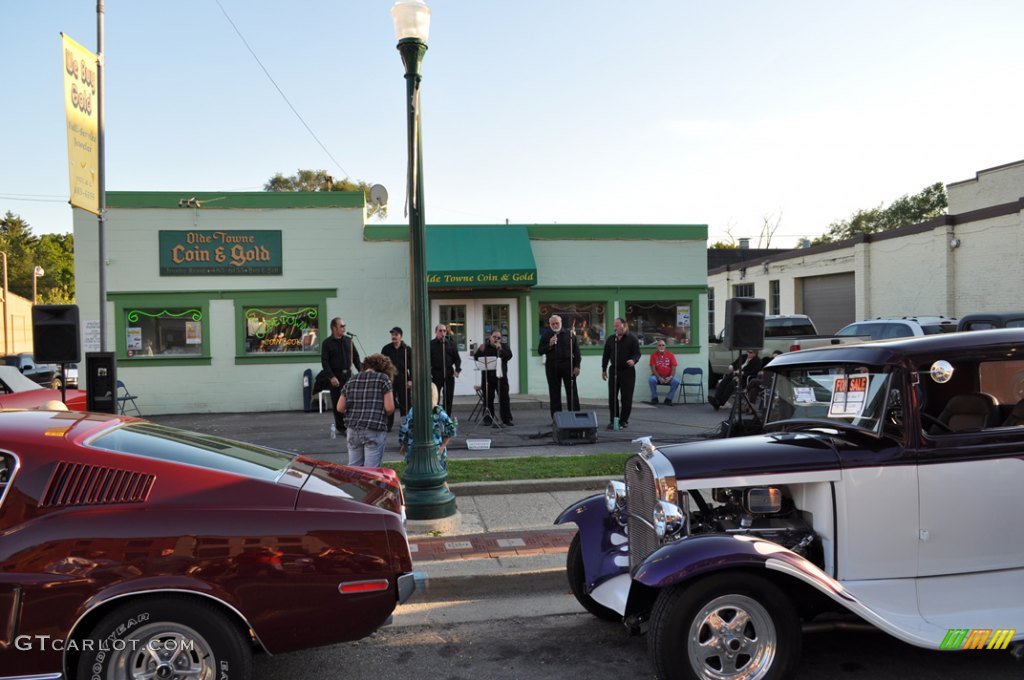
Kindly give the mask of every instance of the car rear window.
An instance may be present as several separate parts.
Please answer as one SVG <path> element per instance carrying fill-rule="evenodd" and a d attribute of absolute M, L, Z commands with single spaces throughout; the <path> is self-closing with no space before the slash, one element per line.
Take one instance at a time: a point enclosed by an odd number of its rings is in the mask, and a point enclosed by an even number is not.
<path fill-rule="evenodd" d="M 89 446 L 116 452 L 179 463 L 270 481 L 276 480 L 294 459 L 294 455 L 247 444 L 186 431 L 151 423 L 132 423 L 102 434 L 88 442 Z"/>
<path fill-rule="evenodd" d="M 803 335 L 816 335 L 814 326 L 804 321 L 785 320 L 782 322 L 775 319 L 770 326 L 766 321 L 765 332 L 765 337 L 779 337 Z"/>

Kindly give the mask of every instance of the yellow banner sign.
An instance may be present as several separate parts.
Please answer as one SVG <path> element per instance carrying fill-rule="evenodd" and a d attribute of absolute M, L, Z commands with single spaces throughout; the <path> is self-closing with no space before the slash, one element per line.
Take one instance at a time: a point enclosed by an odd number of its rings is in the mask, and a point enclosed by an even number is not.
<path fill-rule="evenodd" d="M 66 114 L 71 205 L 99 215 L 99 177 L 97 56 L 63 34 L 64 92 Z"/>

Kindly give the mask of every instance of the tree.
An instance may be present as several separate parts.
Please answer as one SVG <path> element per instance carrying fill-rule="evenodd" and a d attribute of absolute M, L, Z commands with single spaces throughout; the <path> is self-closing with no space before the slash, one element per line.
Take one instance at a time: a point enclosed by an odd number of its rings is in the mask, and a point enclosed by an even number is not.
<path fill-rule="evenodd" d="M 829 231 L 813 240 L 812 245 L 841 241 L 861 235 L 887 231 L 911 224 L 919 223 L 945 214 L 948 204 L 945 186 L 940 182 L 926 187 L 916 194 L 903 196 L 895 200 L 886 208 L 883 203 L 874 208 L 858 210 L 849 219 L 833 222 L 829 227 Z"/>
<path fill-rule="evenodd" d="M 264 191 L 291 191 L 324 192 L 337 191 L 362 192 L 366 199 L 368 216 L 383 219 L 387 217 L 387 205 L 378 206 L 370 201 L 369 193 L 371 186 L 368 182 L 353 182 L 348 179 L 336 180 L 325 170 L 300 170 L 294 175 L 287 177 L 280 173 L 275 174 L 264 186 Z"/>
<path fill-rule="evenodd" d="M 33 273 L 36 266 L 41 266 L 46 274 L 37 280 L 37 292 L 39 303 L 73 303 L 75 295 L 73 238 L 72 234 L 46 234 L 40 237 L 34 235 L 29 225 L 20 217 L 8 211 L 0 221 L 0 251 L 7 253 L 8 271 L 8 287 L 14 293 L 31 301 L 33 286 Z"/>

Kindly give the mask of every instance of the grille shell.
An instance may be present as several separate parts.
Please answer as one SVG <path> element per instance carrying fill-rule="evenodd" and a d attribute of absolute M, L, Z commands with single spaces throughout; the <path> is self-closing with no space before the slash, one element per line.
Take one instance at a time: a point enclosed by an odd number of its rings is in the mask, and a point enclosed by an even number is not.
<path fill-rule="evenodd" d="M 629 544 L 630 571 L 632 575 L 648 556 L 660 547 L 662 543 L 657 536 L 653 524 L 653 512 L 658 501 L 665 500 L 677 504 L 676 481 L 673 468 L 664 455 L 656 451 L 636 455 L 627 460 L 625 467 L 625 476 L 627 512 L 627 529 Z"/>

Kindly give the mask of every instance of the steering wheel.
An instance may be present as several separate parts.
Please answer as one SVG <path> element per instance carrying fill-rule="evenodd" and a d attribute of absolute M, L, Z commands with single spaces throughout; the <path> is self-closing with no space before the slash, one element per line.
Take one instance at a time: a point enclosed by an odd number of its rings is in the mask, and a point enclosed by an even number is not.
<path fill-rule="evenodd" d="M 954 431 L 951 427 L 937 418 L 921 411 L 920 415 L 923 420 L 927 421 L 932 424 L 936 425 L 946 433 L 953 433 Z"/>

